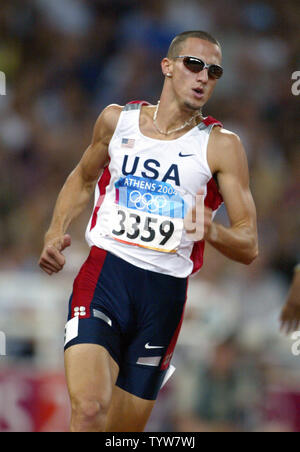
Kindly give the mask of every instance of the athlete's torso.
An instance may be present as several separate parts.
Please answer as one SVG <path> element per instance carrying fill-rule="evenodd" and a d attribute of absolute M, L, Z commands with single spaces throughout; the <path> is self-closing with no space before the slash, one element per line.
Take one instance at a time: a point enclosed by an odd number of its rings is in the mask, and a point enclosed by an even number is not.
<path fill-rule="evenodd" d="M 206 198 L 205 203 L 215 211 L 222 201 L 218 192 L 207 161 L 207 145 L 212 128 L 221 123 L 209 117 L 180 137 L 174 140 L 159 140 L 142 135 L 139 127 L 141 103 L 132 103 L 126 105 L 120 115 L 116 128 L 109 145 L 109 155 L 110 161 L 96 187 L 94 209 L 86 231 L 86 238 L 89 245 L 103 248 L 132 264 L 145 269 L 179 277 L 186 277 L 199 268 L 202 264 L 203 242 L 195 243 L 187 239 L 183 226 L 183 219 L 200 189 L 204 191 Z"/>

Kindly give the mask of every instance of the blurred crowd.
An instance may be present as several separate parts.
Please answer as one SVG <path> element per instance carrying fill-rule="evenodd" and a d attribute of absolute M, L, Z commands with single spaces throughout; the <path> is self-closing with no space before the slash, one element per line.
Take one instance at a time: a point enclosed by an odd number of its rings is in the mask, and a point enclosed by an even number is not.
<path fill-rule="evenodd" d="M 198 412 L 197 420 L 187 417 L 174 421 L 178 428 L 187 429 L 199 421 L 200 413 L 206 422 L 216 416 L 224 426 L 244 418 L 244 405 L 231 406 L 235 396 L 229 397 L 226 413 L 220 413 L 212 401 L 214 391 L 221 397 L 222 390 L 231 394 L 239 391 L 238 372 L 232 372 L 226 385 L 223 378 L 214 390 L 211 374 L 217 377 L 243 354 L 236 351 L 240 347 L 250 350 L 248 356 L 256 356 L 255 365 L 247 374 L 248 383 L 240 382 L 249 400 L 254 404 L 258 396 L 257 381 L 262 389 L 266 376 L 264 356 L 280 365 L 286 360 L 286 348 L 279 344 L 277 320 L 295 264 L 299 261 L 300 247 L 299 237 L 300 215 L 299 203 L 300 183 L 299 97 L 292 95 L 292 73 L 300 69 L 299 4 L 298 0 L 257 0 L 253 1 L 221 0 L 213 2 L 206 0 L 92 0 L 1 0 L 0 15 L 0 70 L 7 75 L 7 94 L 0 97 L 0 270 L 35 270 L 45 231 L 49 223 L 57 194 L 67 176 L 77 163 L 90 140 L 94 122 L 103 108 L 110 103 L 124 104 L 130 100 L 143 99 L 155 104 L 159 98 L 163 80 L 160 64 L 173 37 L 182 31 L 198 29 L 208 31 L 221 42 L 223 54 L 224 76 L 204 110 L 204 115 L 212 115 L 241 137 L 248 156 L 252 191 L 257 209 L 260 247 L 260 256 L 249 268 L 233 263 L 207 247 L 205 268 L 191 281 L 190 302 L 178 349 L 178 359 L 200 362 L 202 388 L 207 386 L 206 396 L 187 406 L 185 410 Z M 84 230 L 89 211 L 72 228 L 73 243 L 84 243 Z M 219 358 L 215 365 L 210 362 L 215 355 L 228 357 L 223 366 Z M 216 221 L 227 222 L 225 209 L 221 209 Z M 240 428 L 254 424 L 249 417 Z M 188 400 L 187 394 L 182 390 L 182 400 Z"/>
<path fill-rule="evenodd" d="M 205 113 L 213 115 L 223 122 L 225 127 L 239 134 L 248 153 L 252 188 L 258 212 L 261 249 L 266 250 L 268 255 L 268 265 L 288 277 L 297 257 L 297 232 L 299 228 L 299 210 L 297 206 L 299 186 L 300 159 L 296 109 L 300 100 L 291 94 L 291 74 L 300 67 L 299 54 L 298 2 L 291 0 L 285 2 L 275 1 L 240 2 L 236 0 L 200 1 L 150 1 L 118 0 L 110 1 L 50 0 L 2 0 L 0 12 L 0 68 L 7 76 L 7 95 L 0 98 L 0 225 L 1 267 L 30 265 L 30 257 L 34 261 L 40 250 L 42 234 L 48 224 L 56 195 L 66 176 L 76 164 L 89 142 L 93 124 L 101 111 L 109 102 L 122 104 L 134 99 L 145 99 L 152 103 L 157 102 L 163 81 L 159 62 L 166 53 L 170 41 L 177 33 L 189 29 L 202 29 L 210 31 L 222 43 L 225 75 L 211 100 L 205 108 Z"/>

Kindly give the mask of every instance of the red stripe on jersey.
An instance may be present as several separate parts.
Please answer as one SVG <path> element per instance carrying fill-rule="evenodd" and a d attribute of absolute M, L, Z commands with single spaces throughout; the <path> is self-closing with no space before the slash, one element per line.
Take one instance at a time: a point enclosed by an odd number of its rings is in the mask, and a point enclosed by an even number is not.
<path fill-rule="evenodd" d="M 212 124 L 216 124 L 214 125 L 223 127 L 223 124 L 222 123 L 211 116 L 206 117 L 203 121 L 203 123 L 207 126 L 211 125 Z"/>
<path fill-rule="evenodd" d="M 98 212 L 104 199 L 106 192 L 106 188 L 109 184 L 110 183 L 111 175 L 108 167 L 106 167 L 98 183 L 99 193 L 99 197 L 95 207 L 94 210 L 91 223 L 90 231 L 95 227 L 97 220 L 97 218 Z"/>
<path fill-rule="evenodd" d="M 190 258 L 192 260 L 193 264 L 193 269 L 191 274 L 195 273 L 202 267 L 203 263 L 204 248 L 205 244 L 204 240 L 200 240 L 202 241 L 195 242 L 193 246 L 192 252 Z"/>
<path fill-rule="evenodd" d="M 146 101 L 139 100 L 135 100 L 127 103 L 130 104 L 139 104 L 146 105 L 150 105 L 150 103 Z"/>
<path fill-rule="evenodd" d="M 210 208 L 214 211 L 218 209 L 218 207 L 223 203 L 223 199 L 219 191 L 215 181 L 212 177 L 207 185 L 207 194 L 204 201 L 205 205 Z M 198 271 L 202 267 L 203 263 L 203 259 L 205 240 L 198 241 L 200 242 L 195 242 L 193 248 L 190 258 L 193 262 L 193 267 L 192 274 Z"/>
<path fill-rule="evenodd" d="M 223 200 L 222 196 L 219 192 L 215 179 L 211 178 L 207 185 L 207 194 L 204 201 L 206 206 L 210 208 L 214 211 L 222 204 Z M 195 242 L 193 248 L 190 258 L 193 262 L 193 267 L 192 274 L 198 271 L 202 267 L 203 263 L 203 258 L 205 243 L 204 239 L 203 241 Z M 224 127 L 222 123 L 211 116 L 207 116 L 203 121 L 206 126 L 212 125 Z"/>
<path fill-rule="evenodd" d="M 165 370 L 169 367 L 174 351 L 178 338 L 181 328 L 184 316 L 185 308 L 187 299 L 187 295 L 189 279 L 187 277 L 187 284 L 185 298 L 185 303 L 183 309 L 181 318 L 172 338 L 167 350 L 163 358 L 162 363 L 160 367 L 160 370 Z"/>
<path fill-rule="evenodd" d="M 90 307 L 94 294 L 103 266 L 107 253 L 105 250 L 93 246 L 87 259 L 83 265 L 74 281 L 73 288 L 71 317 L 73 318 L 76 314 L 81 319 L 90 317 Z M 77 313 L 75 309 L 75 308 L 77 308 Z"/>
<path fill-rule="evenodd" d="M 218 189 L 217 183 L 216 182 L 214 178 L 211 178 L 207 185 L 207 194 L 204 201 L 205 205 L 214 211 L 218 209 L 218 207 L 222 204 L 223 200 L 223 199 Z"/>

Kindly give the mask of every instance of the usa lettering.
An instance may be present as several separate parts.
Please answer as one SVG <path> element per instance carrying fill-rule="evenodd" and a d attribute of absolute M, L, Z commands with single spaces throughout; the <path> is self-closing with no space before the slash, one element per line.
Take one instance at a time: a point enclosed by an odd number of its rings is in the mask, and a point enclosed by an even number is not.
<path fill-rule="evenodd" d="M 157 160 L 153 159 L 148 159 L 143 162 L 144 163 L 140 162 L 140 157 L 135 157 L 133 161 L 131 158 L 129 162 L 129 156 L 125 155 L 123 160 L 122 169 L 122 174 L 125 176 L 129 175 L 133 175 L 137 173 L 137 171 L 141 171 L 141 175 L 142 177 L 155 180 L 159 178 L 160 174 L 158 168 L 160 168 L 160 164 Z M 180 181 L 178 167 L 176 164 L 172 164 L 164 174 L 161 182 L 174 181 L 175 185 L 180 186 Z M 143 169 L 143 171 L 140 170 Z"/>

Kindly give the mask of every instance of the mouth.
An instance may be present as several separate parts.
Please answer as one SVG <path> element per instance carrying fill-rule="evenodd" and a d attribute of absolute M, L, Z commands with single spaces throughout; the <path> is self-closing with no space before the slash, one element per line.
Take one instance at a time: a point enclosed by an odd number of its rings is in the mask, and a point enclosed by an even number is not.
<path fill-rule="evenodd" d="M 203 98 L 204 94 L 204 90 L 201 88 L 196 88 L 194 89 L 193 90 L 194 94 L 196 98 L 200 99 Z"/>

